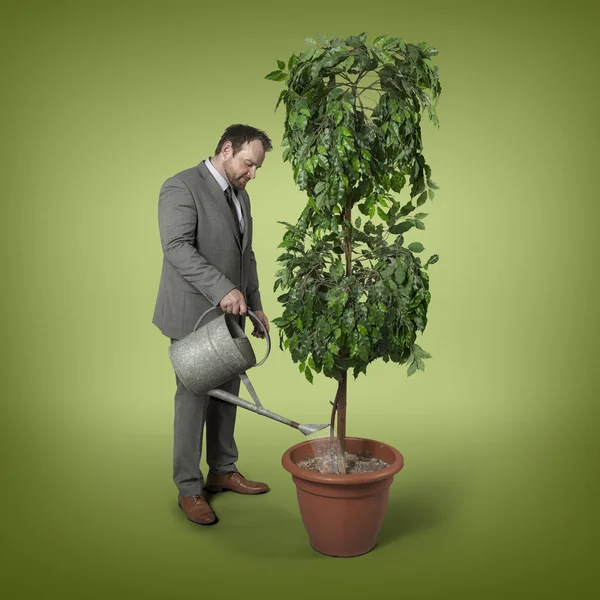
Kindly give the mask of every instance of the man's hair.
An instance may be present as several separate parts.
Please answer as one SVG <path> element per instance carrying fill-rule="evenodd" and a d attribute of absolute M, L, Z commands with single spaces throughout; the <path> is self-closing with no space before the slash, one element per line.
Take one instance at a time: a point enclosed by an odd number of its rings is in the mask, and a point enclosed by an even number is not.
<path fill-rule="evenodd" d="M 233 156 L 240 150 L 244 143 L 250 142 L 259 139 L 265 152 L 272 150 L 272 143 L 270 139 L 264 131 L 258 129 L 248 125 L 238 124 L 234 124 L 227 128 L 220 139 L 215 151 L 215 155 L 219 154 L 225 142 L 230 141 L 232 144 Z"/>

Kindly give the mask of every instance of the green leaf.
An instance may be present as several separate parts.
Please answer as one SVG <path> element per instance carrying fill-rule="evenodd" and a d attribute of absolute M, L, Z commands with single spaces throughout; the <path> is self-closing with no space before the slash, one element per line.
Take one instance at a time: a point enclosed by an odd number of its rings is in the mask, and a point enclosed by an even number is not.
<path fill-rule="evenodd" d="M 408 248 L 411 252 L 418 253 L 422 252 L 424 250 L 424 246 L 419 242 L 414 242 L 410 244 L 409 244 Z"/>
<path fill-rule="evenodd" d="M 423 192 L 422 192 L 417 199 L 417 206 L 422 206 L 420 205 L 424 204 L 427 199 L 427 191 Z"/>
<path fill-rule="evenodd" d="M 364 33 L 359 36 L 351 36 L 346 39 L 346 43 L 354 48 L 357 48 L 364 45 L 366 41 L 366 34 Z"/>
<path fill-rule="evenodd" d="M 416 357 L 421 358 L 431 358 L 431 355 L 427 352 L 423 350 L 420 346 L 415 343 L 414 345 L 413 343 L 413 351 Z"/>
<path fill-rule="evenodd" d="M 341 262 L 342 261 L 336 261 L 336 262 L 332 264 L 329 271 L 331 275 L 335 280 L 339 279 L 344 276 L 345 270 L 345 269 Z"/>
<path fill-rule="evenodd" d="M 278 60 L 277 59 L 277 63 L 280 70 L 283 71 L 286 67 L 286 65 L 284 61 Z"/>
<path fill-rule="evenodd" d="M 403 283 L 406 277 L 406 273 L 404 269 L 401 265 L 398 265 L 394 273 L 395 281 L 400 285 Z"/>
<path fill-rule="evenodd" d="M 371 50 L 372 54 L 382 63 L 388 63 L 393 62 L 393 57 L 387 52 L 381 49 L 376 47 L 372 47 Z"/>
<path fill-rule="evenodd" d="M 316 46 L 317 44 L 317 42 L 313 39 L 309 37 L 308 37 L 304 39 L 305 43 Z"/>
<path fill-rule="evenodd" d="M 321 32 L 317 32 L 317 37 L 319 41 L 322 45 L 327 45 L 329 42 L 327 35 Z"/>
<path fill-rule="evenodd" d="M 282 70 L 278 70 L 272 72 L 265 76 L 265 79 L 276 81 L 283 81 L 287 78 L 287 74 L 281 71 Z"/>
<path fill-rule="evenodd" d="M 415 220 L 416 219 L 422 219 L 429 215 L 427 214 L 429 213 L 418 213 L 414 215 Z"/>
<path fill-rule="evenodd" d="M 329 167 L 329 162 L 326 156 L 319 154 L 317 157 L 318 164 L 324 169 L 328 169 Z"/>
<path fill-rule="evenodd" d="M 301 168 L 298 168 L 296 179 L 297 182 L 299 186 L 302 190 L 306 189 L 307 181 L 307 177 L 305 169 Z"/>
<path fill-rule="evenodd" d="M 285 89 L 280 93 L 278 100 L 276 104 L 275 111 L 276 111 L 281 102 L 285 96 L 287 92 Z"/>
<path fill-rule="evenodd" d="M 332 100 L 336 100 L 343 96 L 344 93 L 342 89 L 338 87 L 334 87 L 329 90 L 328 94 L 330 99 Z M 329 102 L 327 110 L 328 110 L 328 115 L 330 110 L 331 112 L 337 105 L 334 103 Z"/>
<path fill-rule="evenodd" d="M 351 331 L 354 327 L 355 320 L 354 311 L 348 307 L 344 312 L 342 319 L 342 323 L 346 331 Z"/>
<path fill-rule="evenodd" d="M 304 374 L 307 380 L 312 384 L 313 382 L 313 375 L 311 369 L 307 366 L 304 371 Z"/>
<path fill-rule="evenodd" d="M 409 202 L 402 207 L 400 211 L 400 215 L 402 216 L 406 216 L 416 209 L 415 208 L 412 204 L 413 203 Z"/>
<path fill-rule="evenodd" d="M 426 264 L 427 265 L 434 264 L 438 262 L 439 258 L 440 257 L 436 254 L 433 254 L 428 260 Z"/>
<path fill-rule="evenodd" d="M 303 114 L 299 114 L 296 119 L 299 128 L 303 131 L 306 129 L 308 122 L 307 116 Z"/>
<path fill-rule="evenodd" d="M 377 212 L 379 216 L 383 221 L 387 222 L 388 220 L 388 216 L 382 208 L 378 206 L 377 208 Z"/>
<path fill-rule="evenodd" d="M 417 370 L 417 363 L 416 358 L 410 365 L 407 372 L 408 374 L 408 376 L 412 376 Z"/>
<path fill-rule="evenodd" d="M 409 223 L 408 221 L 404 221 L 395 225 L 390 228 L 390 232 L 393 234 L 400 234 L 404 233 L 409 230 L 413 227 L 412 223 Z"/>

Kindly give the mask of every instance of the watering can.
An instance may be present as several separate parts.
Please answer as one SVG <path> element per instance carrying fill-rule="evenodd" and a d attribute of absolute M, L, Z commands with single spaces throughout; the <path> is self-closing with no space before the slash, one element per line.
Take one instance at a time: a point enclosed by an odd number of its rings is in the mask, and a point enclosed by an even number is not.
<path fill-rule="evenodd" d="M 325 424 L 301 424 L 271 412 L 263 407 L 246 373 L 249 368 L 262 365 L 269 355 L 271 344 L 268 332 L 256 314 L 248 309 L 248 314 L 257 322 L 264 332 L 267 345 L 266 353 L 260 362 L 256 363 L 256 357 L 249 341 L 240 325 L 227 312 L 199 327 L 206 315 L 219 307 L 212 307 L 202 314 L 191 333 L 169 346 L 169 356 L 176 374 L 187 389 L 196 395 L 203 394 L 228 402 L 298 429 L 306 436 L 329 426 Z M 242 399 L 216 387 L 237 376 L 242 381 L 253 399 L 254 403 Z"/>

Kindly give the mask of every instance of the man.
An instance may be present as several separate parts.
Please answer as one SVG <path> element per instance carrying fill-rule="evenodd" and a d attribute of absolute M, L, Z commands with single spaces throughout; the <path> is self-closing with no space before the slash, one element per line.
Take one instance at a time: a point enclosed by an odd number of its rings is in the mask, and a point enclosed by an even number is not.
<path fill-rule="evenodd" d="M 271 141 L 264 132 L 253 127 L 238 124 L 228 127 L 219 141 L 213 157 L 168 179 L 162 186 L 159 199 L 159 226 L 164 258 L 153 323 L 173 342 L 192 332 L 199 317 L 209 308 L 219 306 L 223 311 L 237 316 L 243 328 L 247 308 L 251 308 L 269 332 L 269 322 L 262 309 L 255 256 L 252 247 L 252 219 L 246 186 L 262 165 L 266 152 L 272 149 Z M 176 376 L 173 477 L 179 492 L 179 504 L 189 520 L 202 525 L 213 525 L 219 520 L 203 495 L 204 479 L 199 467 L 205 422 L 208 474 L 205 487 L 209 491 L 231 490 L 244 494 L 257 494 L 269 491 L 267 484 L 247 480 L 237 470 L 238 451 L 234 438 L 236 406 L 205 395 L 193 395 Z M 225 391 L 238 395 L 240 382 L 238 377 L 220 386 Z M 254 324 L 254 337 L 265 337 L 258 324 Z M 219 311 L 211 311 L 203 323 L 219 316 Z"/>

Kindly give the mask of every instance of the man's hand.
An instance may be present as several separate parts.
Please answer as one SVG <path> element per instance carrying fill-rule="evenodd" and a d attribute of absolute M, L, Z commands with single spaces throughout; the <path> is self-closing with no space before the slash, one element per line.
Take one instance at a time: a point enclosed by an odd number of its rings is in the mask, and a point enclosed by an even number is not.
<path fill-rule="evenodd" d="M 263 324 L 268 333 L 270 331 L 270 327 L 268 319 L 265 314 L 262 310 L 253 311 Z M 259 324 L 253 321 L 254 327 L 252 334 L 254 337 L 261 338 L 265 338 L 265 335 Z"/>
<path fill-rule="evenodd" d="M 219 305 L 224 312 L 237 315 L 244 315 L 247 311 L 247 307 L 242 293 L 237 289 L 233 289 L 220 301 Z"/>

